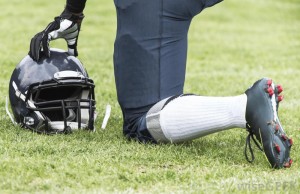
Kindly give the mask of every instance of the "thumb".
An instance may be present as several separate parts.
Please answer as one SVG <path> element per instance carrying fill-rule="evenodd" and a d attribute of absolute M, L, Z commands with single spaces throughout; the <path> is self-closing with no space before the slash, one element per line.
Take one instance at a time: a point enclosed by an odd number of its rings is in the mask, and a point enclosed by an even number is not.
<path fill-rule="evenodd" d="M 74 45 L 68 45 L 68 52 L 69 54 L 74 56 L 78 56 L 77 45 L 76 44 Z"/>

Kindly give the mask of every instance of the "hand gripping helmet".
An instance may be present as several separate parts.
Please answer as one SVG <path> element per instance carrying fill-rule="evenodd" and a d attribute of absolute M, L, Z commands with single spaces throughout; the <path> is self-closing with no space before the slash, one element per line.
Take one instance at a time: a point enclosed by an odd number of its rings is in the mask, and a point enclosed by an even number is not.
<path fill-rule="evenodd" d="M 94 130 L 95 104 L 94 85 L 93 80 L 88 77 L 88 75 L 80 61 L 76 58 L 63 51 L 55 49 L 51 49 L 50 58 L 42 57 L 39 62 L 33 61 L 31 57 L 27 56 L 18 64 L 12 74 L 9 87 L 9 97 L 12 111 L 16 122 L 22 127 L 27 128 L 40 133 L 45 133 L 49 134 L 70 132 L 80 128 L 84 128 Z"/>

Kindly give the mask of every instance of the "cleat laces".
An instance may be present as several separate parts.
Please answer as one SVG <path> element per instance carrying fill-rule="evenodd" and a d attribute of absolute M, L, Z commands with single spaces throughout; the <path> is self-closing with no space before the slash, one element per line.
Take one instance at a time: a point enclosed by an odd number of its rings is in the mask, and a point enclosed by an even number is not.
<path fill-rule="evenodd" d="M 251 139 L 252 139 L 259 150 L 263 151 L 263 148 L 262 148 L 254 137 L 254 134 L 251 128 L 247 122 L 246 127 L 246 128 L 249 133 L 246 139 L 246 143 L 244 152 L 246 160 L 250 163 L 252 163 L 255 159 L 254 153 L 253 152 L 253 148 L 251 146 Z M 249 157 L 247 153 L 247 148 L 248 148 L 251 155 L 251 159 L 249 159 Z"/>

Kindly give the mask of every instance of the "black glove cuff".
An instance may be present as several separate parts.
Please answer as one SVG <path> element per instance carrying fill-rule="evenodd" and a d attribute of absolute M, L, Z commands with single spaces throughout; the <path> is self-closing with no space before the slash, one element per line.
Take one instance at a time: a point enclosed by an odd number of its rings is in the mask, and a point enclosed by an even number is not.
<path fill-rule="evenodd" d="M 64 10 L 59 17 L 64 18 L 62 19 L 67 19 L 71 21 L 79 23 L 83 20 L 84 16 L 84 14 L 83 13 L 77 14 L 76 15 L 71 12 L 65 8 Z"/>

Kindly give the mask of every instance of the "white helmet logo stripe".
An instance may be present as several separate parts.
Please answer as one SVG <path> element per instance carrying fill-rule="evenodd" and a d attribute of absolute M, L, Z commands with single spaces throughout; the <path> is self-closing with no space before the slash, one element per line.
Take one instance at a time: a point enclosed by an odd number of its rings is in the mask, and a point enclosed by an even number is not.
<path fill-rule="evenodd" d="M 20 92 L 15 82 L 13 81 L 12 83 L 13 87 L 15 90 L 15 95 L 19 98 L 25 102 L 26 97 Z"/>

